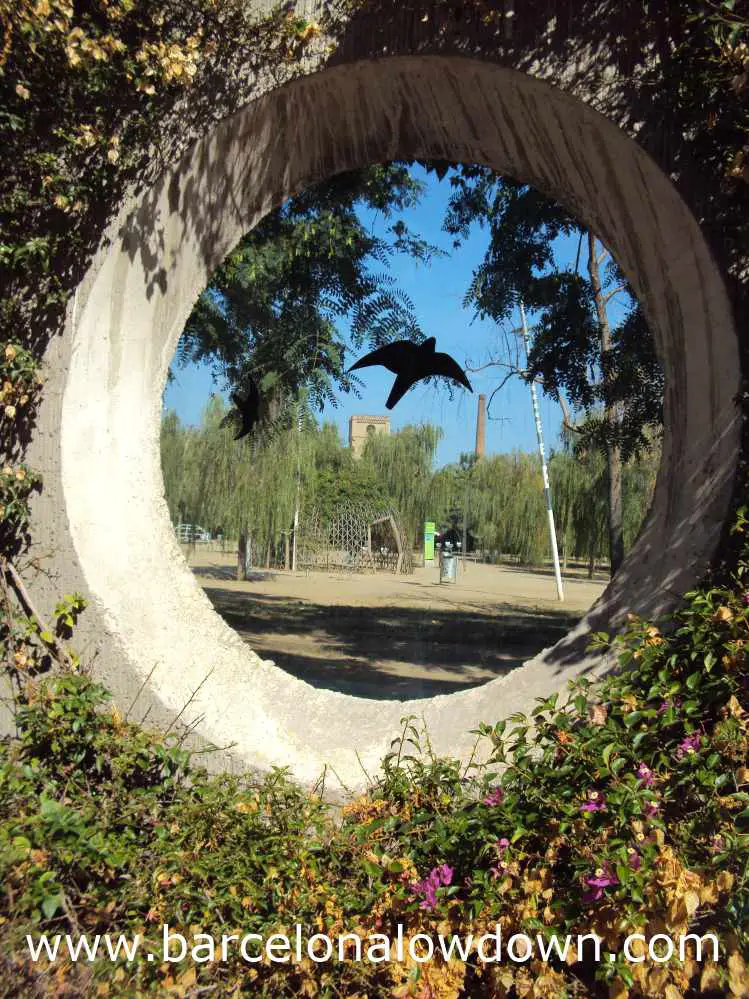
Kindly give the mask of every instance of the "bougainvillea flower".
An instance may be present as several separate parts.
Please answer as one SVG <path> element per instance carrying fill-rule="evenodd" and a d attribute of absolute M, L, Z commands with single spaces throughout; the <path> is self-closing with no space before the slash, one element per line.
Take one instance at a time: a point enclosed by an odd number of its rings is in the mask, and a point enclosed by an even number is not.
<path fill-rule="evenodd" d="M 674 701 L 668 700 L 662 701 L 658 709 L 658 714 L 665 713 L 668 709 L 672 707 L 677 710 L 681 706 L 682 700 L 679 696 Z"/>
<path fill-rule="evenodd" d="M 651 787 L 655 782 L 654 772 L 643 762 L 641 762 L 638 767 L 636 773 L 642 785 L 646 787 Z"/>
<path fill-rule="evenodd" d="M 723 836 L 719 834 L 715 834 L 711 837 L 709 849 L 711 853 L 715 853 L 723 851 L 725 847 L 725 840 Z"/>
<path fill-rule="evenodd" d="M 690 736 L 686 736 L 679 745 L 675 754 L 677 759 L 681 759 L 688 754 L 695 753 L 700 746 L 701 738 L 698 733 L 695 733 Z"/>
<path fill-rule="evenodd" d="M 645 803 L 643 810 L 646 817 L 651 818 L 658 814 L 659 806 L 656 802 L 650 801 Z"/>
<path fill-rule="evenodd" d="M 502 803 L 504 796 L 504 791 L 499 785 L 495 785 L 490 789 L 488 794 L 483 798 L 483 803 L 488 806 L 494 806 Z"/>
<path fill-rule="evenodd" d="M 606 804 L 604 794 L 594 791 L 590 791 L 586 802 L 581 806 L 581 810 L 585 812 L 594 812 L 606 810 Z"/>
<path fill-rule="evenodd" d="M 437 890 L 442 886 L 447 886 L 451 884 L 454 872 L 453 868 L 445 863 L 433 868 L 425 878 L 411 884 L 411 896 L 413 900 L 420 899 L 419 908 L 429 911 L 433 910 L 437 904 Z"/>
<path fill-rule="evenodd" d="M 639 870 L 641 866 L 641 858 L 637 850 L 632 847 L 628 848 L 628 864 L 631 869 L 635 871 Z"/>
<path fill-rule="evenodd" d="M 448 886 L 451 884 L 454 872 L 454 869 L 447 864 L 443 864 L 435 869 L 438 873 L 441 882 L 444 886 Z"/>
<path fill-rule="evenodd" d="M 585 884 L 588 885 L 591 890 L 583 894 L 583 901 L 597 901 L 602 897 L 605 888 L 619 883 L 617 878 L 610 865 L 607 862 L 603 867 L 596 870 L 593 876 L 587 876 L 583 879 Z"/>

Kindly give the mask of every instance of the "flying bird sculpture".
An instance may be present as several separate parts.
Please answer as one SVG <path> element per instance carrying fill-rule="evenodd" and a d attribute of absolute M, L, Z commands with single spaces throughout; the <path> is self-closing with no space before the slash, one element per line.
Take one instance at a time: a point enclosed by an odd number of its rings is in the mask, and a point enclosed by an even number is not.
<path fill-rule="evenodd" d="M 248 435 L 261 420 L 261 411 L 262 407 L 260 393 L 254 378 L 247 376 L 244 382 L 244 391 L 232 393 L 231 398 L 235 408 L 228 413 L 221 423 L 222 427 L 232 423 L 239 428 L 234 439 L 238 440 Z"/>
<path fill-rule="evenodd" d="M 462 385 L 472 392 L 472 388 L 464 371 L 451 356 L 443 352 L 435 352 L 436 339 L 432 336 L 419 344 L 408 341 L 399 341 L 386 345 L 371 352 L 355 363 L 348 371 L 353 371 L 364 367 L 382 365 L 397 376 L 386 403 L 386 408 L 391 410 L 411 387 L 418 381 L 433 375 L 446 377 Z"/>

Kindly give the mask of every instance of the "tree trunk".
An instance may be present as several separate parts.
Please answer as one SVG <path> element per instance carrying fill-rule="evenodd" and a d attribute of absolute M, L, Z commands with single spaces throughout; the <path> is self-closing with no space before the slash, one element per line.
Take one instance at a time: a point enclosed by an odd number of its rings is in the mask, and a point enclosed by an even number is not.
<path fill-rule="evenodd" d="M 592 579 L 594 575 L 595 567 L 595 553 L 593 548 L 589 553 L 588 572 L 588 579 Z"/>
<path fill-rule="evenodd" d="M 612 577 L 622 564 L 624 557 L 623 523 L 622 480 L 622 470 L 621 449 L 617 446 L 608 449 L 609 481 L 609 507 L 610 511 L 609 530 L 610 573 Z"/>
<path fill-rule="evenodd" d="M 246 533 L 240 532 L 238 541 L 237 554 L 237 562 L 236 577 L 238 581 L 247 581 L 247 551 L 248 541 Z"/>
<path fill-rule="evenodd" d="M 609 542 L 610 570 L 612 577 L 619 568 L 624 558 L 623 528 L 622 481 L 622 465 L 621 450 L 618 445 L 610 444 L 606 449 L 608 468 Z M 609 387 L 612 375 L 608 361 L 608 355 L 611 349 L 611 335 L 600 278 L 599 263 L 596 251 L 596 239 L 594 234 L 588 231 L 588 266 L 598 318 L 601 341 L 601 360 L 604 386 L 605 416 L 607 423 L 614 426 L 618 421 L 617 406 L 611 401 Z"/>

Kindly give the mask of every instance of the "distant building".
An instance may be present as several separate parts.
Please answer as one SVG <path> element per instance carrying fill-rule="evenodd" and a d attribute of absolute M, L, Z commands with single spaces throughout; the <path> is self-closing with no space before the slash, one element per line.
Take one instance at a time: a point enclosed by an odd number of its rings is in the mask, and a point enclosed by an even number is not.
<path fill-rule="evenodd" d="M 366 441 L 371 434 L 390 434 L 390 418 L 385 416 L 355 415 L 349 418 L 349 446 L 356 457 L 360 456 Z"/>
<path fill-rule="evenodd" d="M 478 459 L 485 455 L 485 434 L 486 412 L 486 394 L 480 394 L 478 398 L 477 424 L 476 431 L 476 439 L 475 454 Z"/>

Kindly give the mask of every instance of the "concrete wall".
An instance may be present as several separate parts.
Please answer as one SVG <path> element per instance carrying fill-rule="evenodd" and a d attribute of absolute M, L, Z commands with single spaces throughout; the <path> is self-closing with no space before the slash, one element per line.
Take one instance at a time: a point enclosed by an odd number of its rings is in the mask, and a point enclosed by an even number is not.
<path fill-rule="evenodd" d="M 44 472 L 45 489 L 34 509 L 34 551 L 44 556 L 47 573 L 29 582 L 43 606 L 62 590 L 82 589 L 92 602 L 78 635 L 78 646 L 130 716 L 169 725 L 180 711 L 202 740 L 224 748 L 209 758 L 214 767 L 289 765 L 300 780 L 313 781 L 328 763 L 350 788 L 364 782 L 356 753 L 368 771 L 376 767 L 405 713 L 424 714 L 436 752 L 468 753 L 475 724 L 527 708 L 578 673 L 606 668 L 584 653 L 585 633 L 617 623 L 628 610 L 653 615 L 670 607 L 709 563 L 726 513 L 739 445 L 739 421 L 734 399 L 739 383 L 737 341 L 724 285 L 694 219 L 666 176 L 636 142 L 575 95 L 585 95 L 585 69 L 546 58 L 533 67 L 533 45 L 516 54 L 523 73 L 494 61 L 438 54 L 359 59 L 356 34 L 340 47 L 340 64 L 280 88 L 249 84 L 238 110 L 197 141 L 150 188 L 130 196 L 106 234 L 98 254 L 70 305 L 65 336 L 51 343 L 45 360 L 48 378 L 38 429 L 27 460 Z M 654 506 L 637 544 L 613 583 L 575 632 L 510 676 L 471 691 L 406 703 L 371 701 L 312 688 L 257 657 L 215 613 L 185 564 L 168 518 L 160 472 L 159 431 L 161 395 L 170 359 L 192 304 L 217 264 L 249 228 L 282 198 L 334 172 L 395 157 L 438 158 L 484 163 L 560 199 L 599 234 L 617 258 L 645 307 L 666 369 L 666 436 Z M 615 77 L 588 74 L 589 103 L 622 110 Z M 532 76 L 554 75 L 572 94 Z"/>

